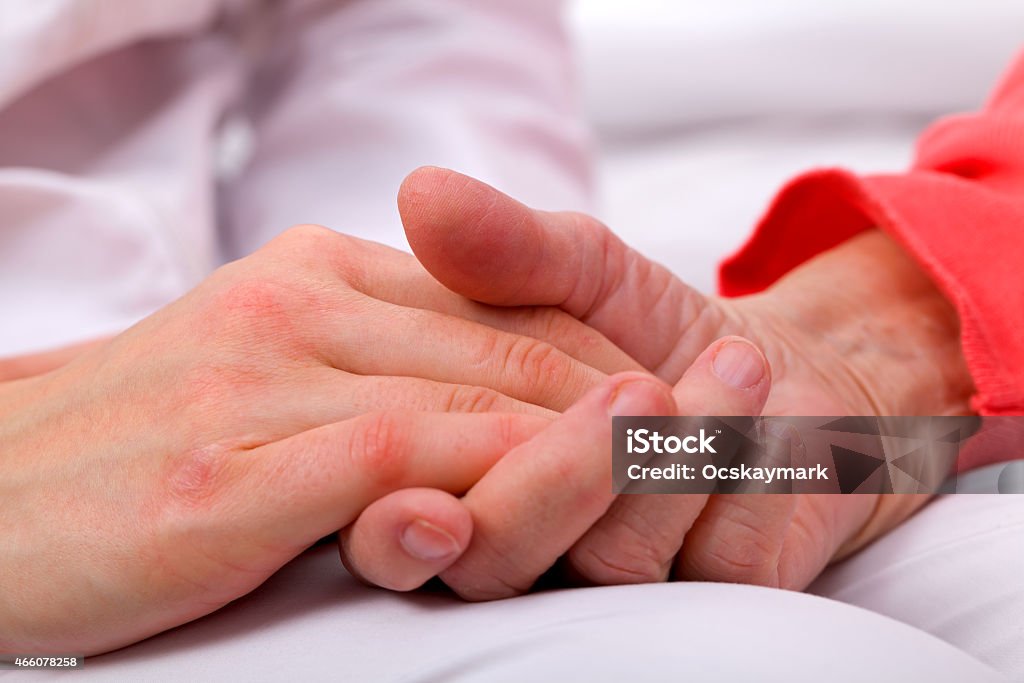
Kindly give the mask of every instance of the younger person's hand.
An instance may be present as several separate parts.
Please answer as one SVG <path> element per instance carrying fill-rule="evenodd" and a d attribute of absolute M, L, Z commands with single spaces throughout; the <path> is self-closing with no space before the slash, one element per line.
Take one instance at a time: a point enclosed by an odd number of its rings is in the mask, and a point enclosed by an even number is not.
<path fill-rule="evenodd" d="M 212 611 L 251 590 L 311 543 L 353 521 L 359 510 L 389 491 L 414 485 L 463 492 L 503 454 L 533 434 L 611 372 L 637 366 L 601 336 L 560 311 L 518 311 L 475 304 L 444 289 L 408 255 L 318 228 L 293 229 L 250 257 L 222 268 L 194 291 L 110 341 L 98 344 L 53 372 L 0 384 L 0 651 L 98 652 L 124 645 Z M 47 368 L 38 362 L 15 373 L 31 375 Z M 443 413 L 503 411 L 476 416 Z M 48 358 L 49 366 L 60 366 L 66 358 Z"/>

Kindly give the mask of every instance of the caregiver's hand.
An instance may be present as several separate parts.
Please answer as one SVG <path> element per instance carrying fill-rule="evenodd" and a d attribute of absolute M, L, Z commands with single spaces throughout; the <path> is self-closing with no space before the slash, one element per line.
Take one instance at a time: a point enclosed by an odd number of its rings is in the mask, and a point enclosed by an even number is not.
<path fill-rule="evenodd" d="M 967 413 L 971 382 L 960 349 L 957 318 L 951 306 L 902 251 L 878 231 L 867 232 L 795 270 L 764 294 L 727 301 L 703 295 L 628 247 L 597 221 L 579 214 L 535 212 L 478 181 L 442 169 L 422 169 L 406 179 L 399 201 L 412 249 L 429 271 L 449 288 L 475 300 L 506 306 L 554 305 L 595 328 L 665 381 L 676 382 L 713 338 L 739 333 L 760 345 L 771 364 L 774 382 L 764 413 L 804 415 L 876 415 L 950 414 Z M 570 573 L 594 583 L 626 583 L 676 578 L 743 582 L 798 588 L 806 586 L 830 560 L 854 550 L 898 523 L 926 500 L 924 496 L 810 495 L 654 496 L 622 496 L 566 553 Z M 575 522 L 572 507 L 561 518 L 531 515 L 561 496 L 560 483 L 508 477 L 504 503 L 472 508 L 472 521 L 447 500 L 397 493 L 374 506 L 348 536 L 349 562 L 360 573 L 389 587 L 408 588 L 380 569 L 376 558 L 361 537 L 384 539 L 388 520 L 416 510 L 418 517 L 472 527 L 472 550 L 459 559 L 445 558 L 443 579 L 468 599 L 498 598 L 519 593 L 558 556 L 537 543 L 510 544 L 501 534 L 526 526 L 537 540 Z M 730 354 L 722 377 L 757 388 L 761 369 L 751 355 Z M 715 414 L 715 404 L 677 396 L 682 411 L 692 414 Z"/>
<path fill-rule="evenodd" d="M 412 485 L 464 492 L 507 450 L 526 439 L 605 376 L 600 372 L 633 365 L 604 339 L 574 321 L 509 312 L 506 328 L 548 339 L 550 344 L 468 320 L 501 314 L 463 300 L 438 285 L 407 255 L 317 228 L 292 229 L 253 256 L 222 268 L 194 291 L 119 336 L 45 375 L 0 384 L 0 651 L 97 652 L 121 646 L 212 611 L 251 590 L 309 544 L 351 522 L 362 508 L 386 492 Z M 454 411 L 503 410 L 506 414 L 467 415 L 409 412 L 398 409 Z"/>

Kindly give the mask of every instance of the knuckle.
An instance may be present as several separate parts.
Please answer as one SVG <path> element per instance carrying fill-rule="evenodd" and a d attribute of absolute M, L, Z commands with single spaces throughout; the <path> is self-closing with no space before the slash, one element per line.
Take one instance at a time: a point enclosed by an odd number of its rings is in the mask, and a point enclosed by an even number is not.
<path fill-rule="evenodd" d="M 778 568 L 780 545 L 753 525 L 734 517 L 719 517 L 711 524 L 696 523 L 694 531 L 693 548 L 684 552 L 685 570 L 694 577 L 726 582 L 771 586 L 779 586 Z"/>
<path fill-rule="evenodd" d="M 348 443 L 348 460 L 355 469 L 381 489 L 389 491 L 400 487 L 400 483 L 406 478 L 409 455 L 410 436 L 404 422 L 394 413 L 383 412 L 366 415 L 359 419 Z"/>
<path fill-rule="evenodd" d="M 602 335 L 562 310 L 550 307 L 540 307 L 528 310 L 525 328 L 529 335 L 554 344 L 571 356 L 579 357 L 583 354 L 589 353 L 611 345 Z"/>
<path fill-rule="evenodd" d="M 703 551 L 703 557 L 694 560 L 695 567 L 703 577 L 709 580 L 722 582 L 770 586 L 774 583 L 770 580 L 771 573 L 767 562 L 768 558 L 755 550 L 743 549 L 738 550 L 728 546 L 716 545 Z"/>
<path fill-rule="evenodd" d="M 287 318 L 293 302 L 291 293 L 286 286 L 275 278 L 260 277 L 257 273 L 250 273 L 224 286 L 212 299 L 209 314 L 222 321 L 226 319 L 258 320 L 262 323 L 273 325 L 275 321 Z"/>
<path fill-rule="evenodd" d="M 447 403 L 446 412 L 477 413 L 494 411 L 500 407 L 502 395 L 495 391 L 484 387 L 458 385 L 453 388 Z"/>
<path fill-rule="evenodd" d="M 440 578 L 457 594 L 465 600 L 477 602 L 503 599 L 527 593 L 544 570 L 554 564 L 556 557 L 531 553 L 531 549 L 522 547 L 521 543 L 504 534 L 495 534 L 481 528 L 474 531 L 471 549 L 453 565 L 440 574 Z"/>
<path fill-rule="evenodd" d="M 311 353 L 321 344 L 320 337 L 325 312 L 340 315 L 358 311 L 359 300 L 327 287 L 315 277 L 306 277 L 294 268 L 278 263 L 276 267 L 255 267 L 225 279 L 205 300 L 198 318 L 190 331 L 214 343 L 207 345 L 243 357 L 259 357 L 264 352 L 288 350 L 289 357 L 296 358 Z"/>
<path fill-rule="evenodd" d="M 494 416 L 495 422 L 495 436 L 498 446 L 501 451 L 507 451 L 521 444 L 523 441 L 522 431 L 520 427 L 521 416 L 511 413 L 500 413 Z"/>
<path fill-rule="evenodd" d="M 646 583 L 664 581 L 668 576 L 672 562 L 682 543 L 682 534 L 675 535 L 664 531 L 641 511 L 621 499 L 613 505 L 600 525 L 594 528 L 592 535 L 576 546 L 570 554 L 572 565 L 585 578 L 599 584 Z"/>
<path fill-rule="evenodd" d="M 235 466 L 238 451 L 222 444 L 211 444 L 169 458 L 164 466 L 158 495 L 150 498 L 131 522 L 142 539 L 135 550 L 141 563 L 153 569 L 153 581 L 188 586 L 188 590 L 203 604 L 215 609 L 235 597 L 224 585 L 223 577 L 227 574 L 240 575 L 263 571 L 240 555 L 229 551 L 237 528 L 235 523 L 239 507 L 246 494 L 245 470 Z M 182 564 L 182 557 L 187 557 L 189 561 Z"/>
<path fill-rule="evenodd" d="M 532 386 L 543 392 L 549 393 L 553 391 L 560 392 L 565 385 L 569 383 L 572 377 L 572 364 L 568 357 L 551 344 L 529 337 L 514 337 L 508 344 L 504 365 L 505 369 L 513 372 L 528 386 Z"/>
<path fill-rule="evenodd" d="M 482 571 L 478 568 L 458 563 L 445 571 L 440 575 L 445 584 L 464 600 L 474 602 L 499 600 L 526 594 L 535 582 L 535 578 L 521 578 L 520 573 L 500 565 L 498 570 Z"/>
<path fill-rule="evenodd" d="M 470 365 L 475 369 L 482 369 L 486 372 L 491 372 L 496 362 L 503 355 L 507 356 L 508 352 L 507 347 L 503 344 L 508 338 L 506 334 L 495 328 L 483 327 L 478 343 L 471 345 L 471 354 L 469 360 Z"/>
<path fill-rule="evenodd" d="M 570 337 L 575 328 L 571 324 L 575 319 L 559 309 L 548 307 L 538 307 L 529 310 L 530 326 L 536 328 L 536 337 L 547 340 L 561 339 Z"/>
<path fill-rule="evenodd" d="M 569 560 L 574 570 L 587 580 L 599 585 L 615 585 L 659 582 L 666 580 L 669 570 L 668 562 L 660 558 L 657 550 L 652 544 L 639 541 L 621 545 L 611 548 L 584 546 L 570 552 Z"/>
<path fill-rule="evenodd" d="M 166 494 L 172 508 L 183 508 L 193 510 L 202 510 L 212 508 L 227 484 L 227 451 L 218 445 L 192 449 L 183 455 L 169 459 L 169 470 L 163 480 Z"/>
<path fill-rule="evenodd" d="M 450 583 L 446 583 L 459 597 L 468 602 L 482 602 L 506 599 L 525 594 L 529 589 L 519 589 L 502 583 L 498 581 L 491 580 L 477 583 L 461 583 L 457 581 Z"/>
<path fill-rule="evenodd" d="M 282 255 L 291 262 L 310 272 L 321 274 L 328 271 L 341 275 L 350 283 L 363 277 L 365 242 L 319 225 L 305 224 L 292 227 L 282 233 L 265 247 L 273 261 L 280 261 Z"/>
<path fill-rule="evenodd" d="M 548 343 L 528 337 L 519 337 L 512 345 L 510 356 L 515 362 L 515 366 L 528 378 L 548 379 L 557 381 L 565 378 L 568 374 L 569 364 L 566 357 L 559 352 L 557 348 Z"/>
<path fill-rule="evenodd" d="M 250 375 L 252 369 L 262 367 L 269 369 L 264 362 L 270 356 L 278 357 L 283 351 L 293 360 L 299 352 L 309 351 L 313 340 L 313 314 L 317 293 L 306 289 L 301 284 L 286 282 L 276 276 L 262 277 L 260 272 L 249 272 L 221 285 L 205 302 L 189 331 L 189 335 L 201 338 L 208 353 L 203 354 L 217 367 L 206 368 L 215 376 L 230 374 L 235 367 Z"/>
<path fill-rule="evenodd" d="M 324 248 L 334 246 L 345 239 L 341 234 L 323 226 L 312 224 L 300 224 L 290 227 L 284 231 L 268 245 L 285 246 L 290 249 L 308 252 L 314 252 Z"/>
<path fill-rule="evenodd" d="M 590 215 L 577 211 L 570 211 L 565 214 L 573 224 L 577 232 L 582 236 L 593 239 L 603 239 L 611 233 L 610 229 L 602 222 Z"/>

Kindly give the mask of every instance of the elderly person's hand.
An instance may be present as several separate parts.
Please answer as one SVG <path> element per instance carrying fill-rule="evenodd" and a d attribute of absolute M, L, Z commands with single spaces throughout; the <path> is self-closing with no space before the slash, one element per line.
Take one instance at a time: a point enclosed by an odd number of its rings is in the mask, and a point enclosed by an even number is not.
<path fill-rule="evenodd" d="M 222 268 L 191 293 L 108 342 L 93 344 L 73 361 L 49 373 L 0 384 L 0 651 L 98 652 L 127 644 L 210 612 L 249 591 L 314 541 L 348 524 L 370 502 L 395 489 L 422 485 L 460 493 L 481 477 L 502 454 L 533 435 L 611 372 L 638 367 L 604 338 L 563 312 L 494 309 L 469 302 L 443 288 L 407 254 L 306 226 L 288 232 L 252 256 Z M 61 365 L 80 348 L 4 365 L 9 378 Z M 499 319 L 505 331 L 482 324 Z"/>
<path fill-rule="evenodd" d="M 729 301 L 705 296 L 628 247 L 597 221 L 582 215 L 533 211 L 473 179 L 439 169 L 421 169 L 406 180 L 399 202 L 412 248 L 428 270 L 449 288 L 472 299 L 501 306 L 556 306 L 597 330 L 666 382 L 675 383 L 686 372 L 746 389 L 746 403 L 733 404 L 736 414 L 756 414 L 769 377 L 767 365 L 753 347 L 743 343 L 721 343 L 706 356 L 697 357 L 714 338 L 739 333 L 762 347 L 774 381 L 764 412 L 777 415 L 895 415 L 967 413 L 971 382 L 960 350 L 956 312 L 905 254 L 879 231 L 864 234 L 796 269 L 764 294 Z M 508 461 L 503 461 L 460 501 L 419 491 L 395 493 L 373 505 L 344 536 L 345 560 L 358 575 L 386 587 L 409 590 L 437 572 L 460 595 L 473 600 L 505 597 L 525 591 L 562 556 L 570 576 L 585 582 L 604 584 L 656 581 L 672 578 L 750 583 L 801 589 L 832 560 L 853 551 L 904 519 L 926 500 L 924 496 L 832 495 L 639 495 L 610 497 L 610 443 L 601 457 L 581 458 L 566 450 L 561 479 L 530 478 Z M 424 558 L 411 554 L 394 532 L 411 518 L 473 538 L 466 553 Z M 675 397 L 683 414 L 716 414 L 716 405 L 680 386 Z"/>

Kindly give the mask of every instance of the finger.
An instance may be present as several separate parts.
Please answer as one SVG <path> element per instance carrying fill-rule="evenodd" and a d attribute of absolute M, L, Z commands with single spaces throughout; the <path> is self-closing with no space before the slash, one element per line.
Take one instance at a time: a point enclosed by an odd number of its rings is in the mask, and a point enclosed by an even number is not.
<path fill-rule="evenodd" d="M 795 512 L 799 496 L 792 494 L 738 494 L 711 496 L 687 535 L 675 571 L 677 579 L 726 582 L 781 587 L 780 563 L 786 536 Z"/>
<path fill-rule="evenodd" d="M 565 560 L 571 576 L 589 583 L 610 584 L 653 582 L 665 580 L 688 532 L 708 500 L 708 496 L 696 494 L 630 495 L 618 497 L 609 511 L 572 547 Z M 759 415 L 770 388 L 770 373 L 767 361 L 756 347 L 739 337 L 727 337 L 715 342 L 700 355 L 673 390 L 680 415 Z"/>
<path fill-rule="evenodd" d="M 635 361 L 600 334 L 561 311 L 502 310 L 472 302 L 442 286 L 410 255 L 385 246 L 334 232 L 323 227 L 308 225 L 287 230 L 249 258 L 260 262 L 260 268 L 270 276 L 268 281 L 290 283 L 282 295 L 295 297 L 294 274 L 286 264 L 301 263 L 314 282 L 304 281 L 297 290 L 306 292 L 305 305 L 298 308 L 313 314 L 301 316 L 291 305 L 286 321 L 305 335 L 318 350 L 325 341 L 332 341 L 340 318 L 344 319 L 354 304 L 368 298 L 394 304 L 397 311 L 412 309 L 430 310 L 473 321 L 512 333 L 543 340 L 580 361 L 605 373 L 639 368 Z M 253 301 L 272 306 L 281 292 L 270 291 L 240 292 L 243 307 L 249 307 Z M 375 328 L 382 321 L 370 320 Z M 230 265 L 221 272 L 231 272 Z"/>
<path fill-rule="evenodd" d="M 248 446 L 256 446 L 280 440 L 317 427 L 353 418 L 366 413 L 384 410 L 397 410 L 469 413 L 493 412 L 500 413 L 520 413 L 553 419 L 558 413 L 538 406 L 511 398 L 486 387 L 451 384 L 414 377 L 357 375 L 327 367 L 317 366 L 290 369 L 279 384 L 271 386 L 242 381 L 230 389 L 241 420 L 251 426 L 247 436 Z"/>
<path fill-rule="evenodd" d="M 688 532 L 675 568 L 676 578 L 691 580 L 719 581 L 774 586 L 780 586 L 785 578 L 780 571 L 780 563 L 787 536 L 797 507 L 798 496 L 782 494 L 735 494 L 711 496 Z M 736 385 L 747 385 L 730 408 L 737 415 L 759 415 L 767 398 L 770 380 L 767 363 L 754 346 L 737 338 L 727 338 L 715 355 L 712 365 L 715 376 Z M 692 393 L 689 398 L 676 398 L 686 404 L 694 405 L 700 393 Z M 696 384 L 693 389 L 701 391 Z"/>
<path fill-rule="evenodd" d="M 553 424 L 531 440 L 511 450 L 462 499 L 472 515 L 474 528 L 470 547 L 454 565 L 440 575 L 462 597 L 473 600 L 497 599 L 524 592 L 607 510 L 613 499 L 611 479 L 611 415 L 672 414 L 675 408 L 668 388 L 649 375 L 622 373 L 607 380 L 586 395 Z"/>
<path fill-rule="evenodd" d="M 785 540 L 779 563 L 779 587 L 801 591 L 808 586 L 833 559 L 846 554 L 849 548 L 840 549 L 845 539 L 850 539 L 877 510 L 878 496 L 864 495 L 802 494 L 788 497 L 795 498 L 795 508 L 790 525 L 785 534 Z M 922 504 L 927 500 L 927 496 L 882 496 L 882 499 L 901 498 L 917 499 Z"/>
<path fill-rule="evenodd" d="M 469 512 L 459 499 L 446 492 L 435 489 L 412 488 L 396 491 L 370 504 L 359 516 L 355 523 L 344 529 L 340 535 L 341 560 L 353 575 L 368 583 L 396 591 L 408 591 L 417 588 L 455 562 L 469 544 L 472 532 L 472 520 Z"/>
<path fill-rule="evenodd" d="M 337 372 L 338 378 L 335 385 L 334 398 L 335 404 L 343 406 L 330 421 L 337 421 L 371 411 L 401 409 L 407 410 L 470 413 L 492 412 L 503 413 L 523 413 L 553 419 L 558 413 L 545 408 L 509 397 L 495 390 L 479 386 L 439 382 L 413 377 L 391 376 L 366 376 Z"/>
<path fill-rule="evenodd" d="M 639 364 L 600 333 L 560 309 L 545 306 L 497 307 L 476 302 L 453 292 L 439 282 L 410 254 L 369 242 L 359 242 L 359 250 L 366 253 L 357 262 L 354 271 L 350 269 L 347 276 L 352 285 L 368 296 L 400 306 L 434 311 L 476 322 L 517 335 L 527 336 L 547 342 L 570 356 L 606 374 L 632 370 L 643 370 Z"/>
<path fill-rule="evenodd" d="M 577 213 L 552 213 L 533 210 L 480 182 L 445 169 L 421 168 L 406 178 L 399 193 L 399 209 L 412 250 L 430 273 L 450 289 L 475 300 L 500 306 L 555 305 L 591 326 L 640 363 L 670 381 L 675 381 L 701 349 L 680 342 L 686 332 L 694 339 L 712 339 L 721 321 L 704 296 L 680 282 L 670 271 L 633 251 L 597 220 Z M 637 321 L 643 321 L 643 332 L 638 334 Z"/>
<path fill-rule="evenodd" d="M 351 307 L 344 319 L 334 319 L 327 357 L 337 369 L 364 375 L 395 375 L 417 377 L 441 382 L 486 387 L 515 399 L 558 411 L 564 411 L 587 390 L 600 382 L 605 375 L 545 342 L 531 337 L 512 334 L 477 323 L 427 310 L 400 307 L 367 297 Z"/>
<path fill-rule="evenodd" d="M 238 552 L 254 554 L 236 559 L 246 567 L 265 558 L 267 548 L 279 549 L 274 556 L 284 561 L 325 535 L 347 526 L 371 502 L 395 490 L 417 486 L 436 488 L 455 493 L 466 491 L 503 455 L 535 434 L 550 421 L 534 416 L 492 413 L 476 415 L 392 411 L 374 413 L 317 428 L 243 453 L 220 447 L 197 450 L 174 461 L 164 481 L 163 514 L 184 517 L 179 523 L 186 526 L 193 515 L 218 522 L 216 537 L 227 543 L 242 538 Z"/>
<path fill-rule="evenodd" d="M 295 402 L 295 412 L 305 410 L 313 419 L 308 428 L 352 418 L 364 413 L 382 410 L 407 410 L 421 412 L 481 413 L 485 412 L 530 414 L 553 419 L 558 413 L 530 403 L 514 399 L 486 387 L 438 382 L 417 377 L 357 375 L 342 371 L 320 368 L 318 372 L 330 375 L 329 381 L 322 384 L 315 392 L 307 391 L 304 395 L 296 396 L 294 390 L 286 397 L 282 391 L 276 404 L 279 410 L 284 402 Z"/>

